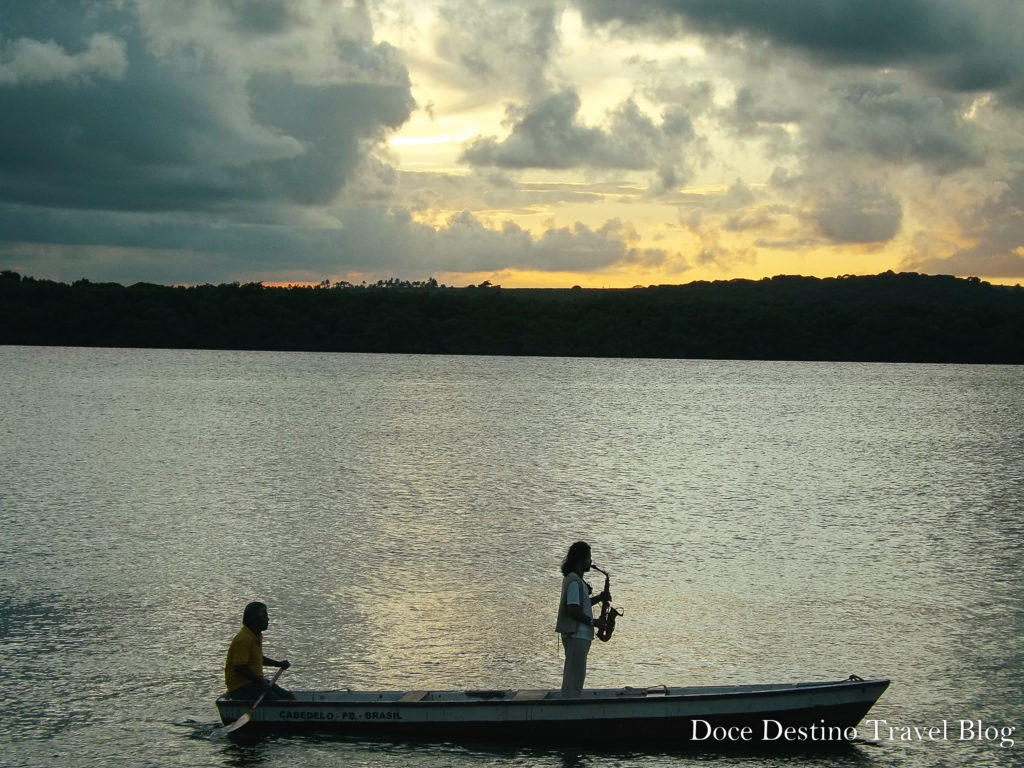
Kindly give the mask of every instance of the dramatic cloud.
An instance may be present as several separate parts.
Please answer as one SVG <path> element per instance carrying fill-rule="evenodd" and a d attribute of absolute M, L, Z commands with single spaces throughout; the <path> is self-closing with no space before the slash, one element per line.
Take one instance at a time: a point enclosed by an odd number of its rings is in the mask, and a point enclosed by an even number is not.
<path fill-rule="evenodd" d="M 484 0 L 456 0 L 440 4 L 439 13 L 443 25 L 436 44 L 437 54 L 451 67 L 444 72 L 447 79 L 463 84 L 470 92 L 501 93 L 503 98 L 529 97 L 545 93 L 550 89 L 552 60 L 559 45 L 559 10 L 557 5 L 546 1 L 522 0 L 512 3 L 497 3 Z"/>
<path fill-rule="evenodd" d="M 979 202 L 976 210 L 966 209 L 960 212 L 962 232 L 974 243 L 966 248 L 930 237 L 921 237 L 918 253 L 907 260 L 906 268 L 934 273 L 970 274 L 979 263 L 986 264 L 990 276 L 1018 279 L 1024 269 L 1024 172 L 1019 169 L 1005 185 L 998 185 L 990 197 L 970 195 Z"/>
<path fill-rule="evenodd" d="M 12 85 L 51 82 L 86 81 L 96 78 L 117 80 L 123 77 L 127 66 L 124 43 L 110 35 L 98 33 L 91 36 L 84 44 L 84 49 L 78 52 L 70 53 L 52 41 L 40 41 L 24 38 L 6 43 L 0 51 L 0 85 Z"/>
<path fill-rule="evenodd" d="M 948 0 L 734 0 L 725 3 L 712 0 L 634 0 L 628 4 L 612 0 L 583 0 L 577 4 L 584 16 L 593 23 L 618 23 L 626 28 L 637 27 L 650 34 L 673 35 L 686 28 L 711 37 L 747 36 L 806 53 L 825 62 L 880 67 L 906 66 L 947 89 L 1004 91 L 1013 98 L 1019 98 L 1024 77 L 1024 56 L 1018 35 L 1024 21 L 1024 7 L 1016 0 L 988 0 L 972 3 Z"/>
<path fill-rule="evenodd" d="M 296 21 L 283 11 L 272 13 L 273 3 L 261 3 L 234 17 L 223 3 L 195 3 L 190 13 L 159 14 L 168 4 L 138 3 L 136 17 L 103 4 L 104 13 L 82 9 L 76 21 L 88 41 L 86 51 L 76 56 L 19 56 L 21 76 L 1 86 L 6 108 L 0 117 L 0 199 L 30 205 L 82 207 L 110 210 L 190 210 L 275 201 L 303 204 L 328 202 L 338 193 L 363 154 L 363 144 L 404 123 L 413 106 L 406 74 L 393 63 L 388 49 L 347 38 L 327 37 L 305 57 L 289 56 Z M 17 47 L 20 52 L 37 48 L 60 51 L 60 44 L 21 38 Z M 105 24 L 127 36 L 119 41 L 90 27 Z M 42 68 L 25 70 L 34 58 Z"/>
<path fill-rule="evenodd" d="M 825 275 L 907 269 L 1024 281 L 1024 47 L 1019 44 L 1024 8 L 1020 0 L 735 0 L 515 0 L 436 0 L 51 0 L 6 4 L 0 25 L 0 267 L 40 277 L 172 282 L 409 278 L 439 277 L 456 284 L 492 279 L 505 285 L 622 285 L 796 273 Z"/>
<path fill-rule="evenodd" d="M 668 115 L 659 125 L 641 112 L 633 101 L 626 101 L 609 114 L 607 128 L 590 127 L 579 122 L 580 97 L 573 90 L 547 96 L 533 108 L 510 107 L 508 111 L 509 136 L 500 141 L 492 137 L 476 139 L 464 151 L 462 159 L 471 164 L 514 169 L 531 168 L 565 169 L 570 168 L 604 168 L 638 170 L 662 170 L 676 184 L 683 183 L 675 169 L 683 160 L 683 141 L 692 137 L 692 129 L 686 117 L 676 114 Z"/>
<path fill-rule="evenodd" d="M 830 240 L 852 243 L 867 243 L 889 240 L 897 234 L 902 218 L 901 205 L 895 197 L 878 188 L 865 188 L 853 182 L 845 185 L 834 194 L 822 193 L 818 207 L 814 214 L 814 219 L 821 230 Z"/>

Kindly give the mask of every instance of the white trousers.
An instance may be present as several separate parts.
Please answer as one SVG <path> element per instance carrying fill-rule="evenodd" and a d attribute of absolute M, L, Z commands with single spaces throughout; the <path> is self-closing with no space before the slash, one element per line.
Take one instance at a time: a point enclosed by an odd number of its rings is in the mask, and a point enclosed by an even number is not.
<path fill-rule="evenodd" d="M 585 680 L 588 655 L 592 640 L 577 638 L 562 633 L 561 637 L 564 650 L 564 661 L 561 694 L 562 698 L 577 698 L 581 696 Z"/>

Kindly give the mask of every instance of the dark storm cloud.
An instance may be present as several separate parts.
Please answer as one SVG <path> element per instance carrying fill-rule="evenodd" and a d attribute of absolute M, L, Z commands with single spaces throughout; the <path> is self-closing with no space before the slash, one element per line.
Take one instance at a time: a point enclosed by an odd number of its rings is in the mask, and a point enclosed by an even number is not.
<path fill-rule="evenodd" d="M 786 45 L 828 52 L 837 57 L 866 60 L 881 56 L 904 55 L 915 48 L 936 51 L 948 42 L 932 24 L 934 0 L 731 0 L 725 3 L 714 0 L 635 0 L 629 4 L 612 0 L 587 0 L 579 5 L 586 19 L 598 22 L 619 21 L 629 24 L 658 25 L 668 34 L 674 28 L 664 22 L 674 19 L 684 22 L 687 27 L 708 34 L 727 35 L 744 32 L 765 37 Z"/>
<path fill-rule="evenodd" d="M 607 127 L 587 126 L 579 120 L 580 98 L 573 89 L 547 95 L 537 103 L 527 107 L 513 106 L 508 109 L 507 120 L 511 127 L 510 135 L 501 140 L 491 137 L 478 138 L 468 144 L 460 159 L 474 166 L 487 166 L 508 169 L 540 168 L 553 169 L 586 168 L 655 171 L 662 182 L 658 186 L 665 189 L 681 183 L 682 148 L 685 142 L 693 137 L 692 126 L 686 115 L 677 109 L 667 110 L 660 124 L 640 111 L 635 103 L 628 100 L 607 115 Z"/>
<path fill-rule="evenodd" d="M 880 80 L 876 82 L 854 84 L 837 90 L 836 112 L 816 123 L 809 132 L 816 135 L 812 140 L 823 150 L 837 152 L 853 150 L 869 154 L 875 159 L 895 165 L 919 164 L 941 174 L 951 173 L 966 167 L 982 165 L 984 161 L 978 142 L 977 128 L 963 117 L 963 107 L 959 100 L 942 98 L 936 95 L 908 94 L 904 86 L 896 82 Z"/>
<path fill-rule="evenodd" d="M 581 103 L 578 95 L 573 89 L 551 94 L 532 107 L 510 107 L 506 116 L 511 127 L 510 135 L 502 141 L 492 137 L 474 139 L 465 150 L 461 158 L 469 164 L 510 168 L 570 168 L 588 165 L 611 167 L 638 168 L 646 167 L 645 153 L 620 153 L 615 151 L 616 139 L 599 129 L 583 125 L 578 118 Z"/>
<path fill-rule="evenodd" d="M 864 185 L 851 182 L 831 193 L 822 194 L 817 209 L 813 214 L 813 218 L 823 234 L 831 241 L 841 243 L 865 243 L 882 242 L 892 239 L 899 231 L 902 219 L 902 205 L 896 197 L 875 185 Z"/>
<path fill-rule="evenodd" d="M 294 20 L 287 4 L 265 1 L 206 6 L 225 18 L 223 29 L 178 30 L 180 37 L 156 43 L 129 7 L 84 3 L 18 4 L 23 12 L 6 15 L 0 25 L 0 200 L 11 204 L 116 210 L 237 210 L 253 203 L 278 202 L 302 205 L 328 202 L 340 191 L 365 152 L 364 142 L 377 140 L 407 119 L 413 107 L 408 79 L 387 47 L 343 40 L 332 52 L 333 64 L 350 77 L 332 78 L 265 60 L 256 66 L 242 61 L 247 51 L 216 46 L 216 36 L 263 35 L 288 29 Z"/>
<path fill-rule="evenodd" d="M 823 83 L 802 90 L 766 87 L 755 78 L 737 88 L 735 99 L 716 113 L 723 126 L 738 138 L 761 140 L 771 156 L 800 155 L 810 164 L 839 166 L 844 163 L 856 163 L 859 167 L 917 166 L 942 176 L 986 164 L 985 128 L 965 115 L 971 102 L 965 97 L 925 90 L 883 75 L 872 78 L 845 78 L 838 75 Z M 786 128 L 799 125 L 799 132 Z"/>
<path fill-rule="evenodd" d="M 258 35 L 278 32 L 290 26 L 296 19 L 295 10 L 287 0 L 224 0 L 225 5 L 230 8 L 234 17 L 237 21 L 237 28 Z"/>
<path fill-rule="evenodd" d="M 286 200 L 305 205 L 330 203 L 363 157 L 362 141 L 368 138 L 383 138 L 383 130 L 397 128 L 407 119 L 411 106 L 407 89 L 362 84 L 303 86 L 289 76 L 257 76 L 250 84 L 250 94 L 253 113 L 259 122 L 300 141 L 304 149 L 297 157 L 277 159 L 271 163 L 254 163 L 245 173 L 245 188 L 263 190 L 263 181 Z"/>
<path fill-rule="evenodd" d="M 1009 100 L 1019 99 L 1024 68 L 1020 31 L 1024 26 L 1024 5 L 1017 0 L 819 0 L 633 0 L 627 3 L 616 0 L 581 0 L 577 4 L 585 19 L 596 24 L 618 23 L 622 29 L 641 26 L 645 32 L 672 36 L 684 30 L 715 37 L 743 36 L 771 41 L 779 46 L 803 51 L 823 61 L 879 67 L 900 66 L 912 69 L 949 90 L 1002 90 Z"/>
<path fill-rule="evenodd" d="M 1019 274 L 1022 258 L 1019 158 L 1024 76 L 1019 40 L 1024 4 L 1018 0 L 862 0 L 580 0 L 584 27 L 563 0 L 445 0 L 417 7 L 402 0 L 57 0 L 5 2 L 0 20 L 0 266 L 41 277 L 179 282 L 324 279 L 349 270 L 378 276 L 513 270 L 599 270 L 630 265 L 709 265 L 731 275 L 754 266 L 766 249 L 811 250 L 834 243 L 837 253 L 915 254 L 916 265 L 963 274 Z M 462 148 L 461 160 L 475 172 L 452 173 L 449 146 L 409 141 L 386 142 L 413 115 L 412 79 L 440 135 L 482 134 Z M 700 248 L 693 259 L 642 246 L 670 243 Z M 679 220 L 656 223 L 674 205 Z M 505 128 L 491 126 L 504 104 Z"/>
<path fill-rule="evenodd" d="M 517 269 L 589 271 L 624 261 L 652 264 L 666 258 L 666 252 L 634 247 L 630 228 L 613 220 L 596 229 L 581 223 L 551 228 L 538 236 L 509 221 L 493 229 L 467 210 L 453 215 L 440 229 L 414 220 L 409 210 L 368 204 L 333 209 L 313 221 L 298 218 L 249 222 L 227 218 L 216 221 L 200 212 L 108 212 L 101 216 L 86 210 L 15 207 L 0 205 L 0 231 L 9 233 L 13 242 L 6 245 L 4 268 L 70 282 L 83 276 L 97 281 L 178 283 L 321 280 L 341 270 L 381 271 L 424 277 L 442 272 Z M 26 271 L 22 264 L 34 264 L 37 268 Z M 74 249 L 58 244 L 75 243 Z"/>

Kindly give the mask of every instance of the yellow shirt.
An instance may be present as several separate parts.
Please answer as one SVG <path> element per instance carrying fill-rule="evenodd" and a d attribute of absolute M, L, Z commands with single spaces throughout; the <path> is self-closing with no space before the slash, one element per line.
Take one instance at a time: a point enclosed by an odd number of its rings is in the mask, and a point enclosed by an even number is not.
<path fill-rule="evenodd" d="M 262 677 L 263 662 L 262 645 L 261 637 L 254 632 L 248 627 L 243 625 L 230 644 L 226 657 L 224 671 L 226 688 L 229 692 L 253 681 L 242 676 L 233 668 L 237 665 L 244 665 L 256 676 Z"/>

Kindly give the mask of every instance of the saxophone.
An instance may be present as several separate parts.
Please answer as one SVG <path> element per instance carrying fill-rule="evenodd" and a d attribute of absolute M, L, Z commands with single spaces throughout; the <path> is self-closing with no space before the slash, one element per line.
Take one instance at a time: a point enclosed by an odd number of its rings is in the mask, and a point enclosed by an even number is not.
<path fill-rule="evenodd" d="M 591 564 L 592 569 L 604 575 L 605 581 L 603 593 L 606 597 L 602 602 L 602 606 L 599 620 L 603 621 L 603 627 L 598 629 L 596 633 L 599 640 L 606 642 L 610 640 L 614 631 L 617 617 L 623 615 L 622 611 L 611 606 L 610 580 L 608 573 L 595 565 Z"/>

